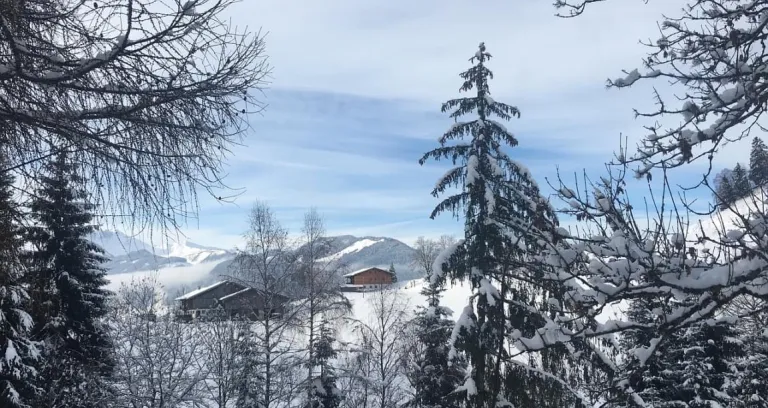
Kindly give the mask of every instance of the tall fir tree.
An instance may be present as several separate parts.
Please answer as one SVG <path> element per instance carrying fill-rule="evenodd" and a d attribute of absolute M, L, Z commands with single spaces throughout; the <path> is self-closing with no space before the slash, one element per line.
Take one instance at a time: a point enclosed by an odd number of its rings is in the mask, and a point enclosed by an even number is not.
<path fill-rule="evenodd" d="M 427 307 L 419 307 L 413 320 L 412 325 L 418 346 L 410 350 L 410 362 L 407 374 L 410 382 L 414 389 L 414 396 L 408 405 L 415 408 L 453 408 L 463 406 L 452 393 L 457 388 L 461 385 L 466 375 L 463 368 L 464 362 L 457 356 L 450 356 L 451 339 L 454 323 L 450 318 L 452 311 L 440 305 L 441 291 L 440 286 L 426 284 L 421 293 L 427 300 Z"/>
<path fill-rule="evenodd" d="M 25 270 L 20 260 L 20 256 L 23 244 L 19 227 L 20 211 L 13 198 L 14 177 L 8 172 L 3 170 L 0 174 L 0 357 L 0 406 L 9 408 L 32 407 L 37 389 L 34 385 L 37 368 L 40 362 L 38 344 L 30 339 L 33 321 L 28 311 L 31 306 L 28 294 L 23 285 L 23 275 Z M 0 168 L 7 168 L 2 165 L 8 162 L 0 155 Z"/>
<path fill-rule="evenodd" d="M 475 65 L 459 75 L 465 80 L 460 90 L 464 92 L 475 91 L 473 96 L 450 100 L 443 104 L 441 112 L 449 112 L 455 123 L 439 140 L 441 146 L 423 155 L 420 161 L 449 159 L 454 166 L 438 182 L 432 194 L 438 197 L 455 187 L 461 191 L 443 199 L 431 214 L 432 218 L 448 210 L 465 220 L 464 239 L 453 249 L 432 280 L 438 283 L 447 280 L 470 280 L 473 292 L 472 300 L 458 317 L 456 338 L 452 347 L 466 355 L 469 365 L 469 372 L 465 381 L 457 390 L 465 395 L 471 408 L 511 406 L 502 389 L 504 385 L 503 361 L 509 358 L 507 340 L 521 328 L 511 325 L 509 316 L 529 307 L 512 293 L 515 280 L 510 272 L 524 265 L 529 251 L 534 251 L 538 241 L 532 237 L 534 231 L 551 230 L 556 223 L 554 211 L 540 194 L 536 184 L 525 167 L 512 159 L 504 152 L 504 148 L 517 146 L 517 140 L 494 116 L 506 121 L 519 114 L 518 108 L 495 101 L 491 96 L 488 82 L 493 73 L 484 65 L 492 57 L 482 42 L 470 61 Z M 473 120 L 459 121 L 461 117 L 473 113 L 478 116 Z"/>
<path fill-rule="evenodd" d="M 33 301 L 34 337 L 43 342 L 46 363 L 40 370 L 46 392 L 41 395 L 37 403 L 38 407 L 102 407 L 107 399 L 107 382 L 103 380 L 109 375 L 113 367 L 112 342 L 101 319 L 107 314 L 110 292 L 104 289 L 106 282 L 106 272 L 101 265 L 106 259 L 101 248 L 86 238 L 94 231 L 92 212 L 95 207 L 88 203 L 82 180 L 64 154 L 59 154 L 49 164 L 31 201 L 30 208 L 34 225 L 25 231 L 32 248 L 25 256 L 30 271 L 28 282 Z"/>
<path fill-rule="evenodd" d="M 334 331 L 326 320 L 321 325 L 320 330 L 320 334 L 317 340 L 313 345 L 314 349 L 312 355 L 314 360 L 309 363 L 316 369 L 316 374 L 312 381 L 311 387 L 310 398 L 307 408 L 336 408 L 340 405 L 342 397 L 337 386 L 337 378 L 333 365 L 333 361 L 337 356 L 338 353 L 335 347 L 336 341 Z"/>
<path fill-rule="evenodd" d="M 734 167 L 731 182 L 731 186 L 733 191 L 733 195 L 734 201 L 748 196 L 751 194 L 752 190 L 747 172 L 741 164 L 738 164 Z"/>
<path fill-rule="evenodd" d="M 755 137 L 752 142 L 749 167 L 749 179 L 753 182 L 756 187 L 765 187 L 768 183 L 768 148 L 763 141 L 759 137 Z"/>

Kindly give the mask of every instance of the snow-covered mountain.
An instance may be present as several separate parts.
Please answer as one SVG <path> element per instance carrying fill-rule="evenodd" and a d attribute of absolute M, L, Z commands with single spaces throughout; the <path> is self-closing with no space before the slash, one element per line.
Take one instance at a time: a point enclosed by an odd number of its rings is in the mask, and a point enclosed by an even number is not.
<path fill-rule="evenodd" d="M 110 260 L 104 265 L 110 274 L 120 274 L 144 271 L 159 271 L 166 268 L 175 268 L 211 262 L 219 262 L 234 257 L 233 252 L 218 248 L 207 247 L 187 241 L 173 244 L 169 250 L 156 248 L 140 240 L 128 236 L 120 232 L 110 231 L 99 231 L 91 235 L 90 240 L 104 248 Z"/>
<path fill-rule="evenodd" d="M 184 242 L 172 244 L 168 255 L 171 257 L 185 258 L 190 264 L 196 264 L 204 262 L 209 262 L 230 257 L 234 254 L 230 251 L 218 248 L 204 246 L 185 240 Z"/>
<path fill-rule="evenodd" d="M 145 275 L 156 274 L 168 289 L 183 283 L 184 287 L 210 283 L 226 275 L 231 273 L 230 266 L 234 257 L 234 252 L 218 248 L 208 247 L 186 241 L 172 245 L 168 250 L 158 249 L 140 241 L 132 240 L 120 233 L 100 233 L 91 240 L 105 247 L 112 259 L 104 266 L 108 269 L 112 283 L 121 282 Z M 365 267 L 375 267 L 388 268 L 393 264 L 400 282 L 421 277 L 410 264 L 415 250 L 402 242 L 392 238 L 382 237 L 359 237 L 345 235 L 328 238 L 329 254 L 322 260 L 335 263 L 347 270 L 353 270 Z M 138 250 L 127 251 L 136 248 L 143 248 Z"/>
<path fill-rule="evenodd" d="M 329 240 L 330 254 L 321 259 L 321 261 L 337 263 L 350 270 L 360 269 L 366 267 L 380 267 L 386 269 L 394 265 L 399 280 L 408 280 L 420 277 L 419 273 L 411 265 L 415 250 L 404 243 L 395 239 L 386 237 L 357 237 L 349 235 L 344 235 L 326 238 Z"/>
<path fill-rule="evenodd" d="M 113 231 L 97 231 L 90 234 L 90 240 L 104 249 L 109 257 L 117 257 L 125 255 L 131 252 L 140 251 L 147 251 L 151 253 L 159 253 L 153 246 L 142 241 L 137 238 L 131 237 L 121 232 Z"/>

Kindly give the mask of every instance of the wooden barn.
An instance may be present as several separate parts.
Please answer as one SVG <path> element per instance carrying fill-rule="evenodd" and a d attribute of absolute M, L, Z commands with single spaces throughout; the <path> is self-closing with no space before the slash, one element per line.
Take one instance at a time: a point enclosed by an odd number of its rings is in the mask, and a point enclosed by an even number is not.
<path fill-rule="evenodd" d="M 397 280 L 395 273 L 376 267 L 368 267 L 344 275 L 345 283 L 342 287 L 342 291 L 363 291 L 380 289 L 383 286 L 388 286 L 396 282 Z"/>
<path fill-rule="evenodd" d="M 179 305 L 177 319 L 184 321 L 188 321 L 208 315 L 218 307 L 222 307 L 230 317 L 241 316 L 239 317 L 257 318 L 263 316 L 267 313 L 271 315 L 282 314 L 285 304 L 289 299 L 285 296 L 273 293 L 269 294 L 232 281 L 225 280 L 198 289 L 183 295 L 175 299 Z"/>

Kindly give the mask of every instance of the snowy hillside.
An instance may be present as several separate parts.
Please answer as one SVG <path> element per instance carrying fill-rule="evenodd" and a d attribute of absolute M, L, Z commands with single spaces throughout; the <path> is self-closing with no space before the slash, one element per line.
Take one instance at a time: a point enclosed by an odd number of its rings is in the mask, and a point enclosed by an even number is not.
<path fill-rule="evenodd" d="M 447 287 L 441 299 L 441 305 L 447 307 L 453 311 L 455 320 L 458 313 L 467 306 L 471 292 L 471 288 L 469 283 L 457 283 L 456 285 Z M 417 279 L 398 283 L 397 287 L 397 291 L 408 304 L 408 310 L 414 310 L 419 306 L 426 306 L 426 298 L 420 293 L 426 282 L 422 279 Z M 371 313 L 370 305 L 368 304 L 367 299 L 376 294 L 372 292 L 349 292 L 344 295 L 349 299 L 353 306 L 353 315 L 356 319 L 365 320 Z"/>
<path fill-rule="evenodd" d="M 180 285 L 193 286 L 210 283 L 228 274 L 234 253 L 223 249 L 204 246 L 187 241 L 173 244 L 168 250 L 156 249 L 147 244 L 128 237 L 120 233 L 100 233 L 93 241 L 100 243 L 104 242 L 112 259 L 105 266 L 111 275 L 125 274 L 127 276 L 109 277 L 114 282 L 122 282 L 136 277 L 157 274 L 165 285 L 176 287 Z M 366 267 L 377 267 L 388 268 L 393 263 L 400 281 L 405 281 L 419 277 L 410 264 L 414 250 L 407 245 L 395 239 L 384 237 L 359 237 L 344 235 L 329 238 L 330 255 L 326 256 L 323 261 L 337 263 L 350 270 Z"/>
<path fill-rule="evenodd" d="M 336 262 L 352 270 L 368 267 L 379 267 L 387 269 L 390 265 L 394 265 L 399 280 L 403 281 L 421 277 L 410 264 L 414 254 L 414 249 L 402 242 L 392 238 L 382 237 L 356 237 L 348 235 L 329 237 L 332 254 L 324 258 L 323 261 Z"/>
<path fill-rule="evenodd" d="M 145 250 L 139 250 L 119 256 L 111 257 L 109 262 L 105 263 L 104 266 L 110 274 L 120 274 L 148 270 L 155 270 L 165 268 L 189 265 L 187 259 L 180 257 L 167 257 Z"/>
<path fill-rule="evenodd" d="M 736 201 L 732 208 L 707 216 L 702 217 L 690 226 L 689 241 L 697 238 L 703 235 L 712 238 L 720 236 L 727 236 L 730 231 L 743 228 L 743 223 L 739 217 L 750 218 L 751 215 L 758 211 L 765 214 L 768 208 L 765 208 L 765 199 L 760 192 L 755 192 L 761 196 L 749 197 Z M 705 243 L 704 247 L 709 247 Z"/>
<path fill-rule="evenodd" d="M 191 264 L 195 264 L 203 262 L 207 262 L 215 260 L 219 260 L 227 257 L 231 257 L 233 253 L 223 249 L 199 245 L 187 240 L 180 243 L 173 243 L 168 253 L 170 257 L 184 258 Z"/>
<path fill-rule="evenodd" d="M 154 247 L 140 240 L 128 236 L 120 232 L 108 231 L 100 231 L 91 235 L 90 240 L 104 248 L 110 260 L 104 265 L 109 274 L 121 274 L 145 271 L 157 271 L 162 272 L 166 269 L 194 265 L 202 263 L 215 263 L 207 269 L 212 269 L 217 264 L 234 256 L 232 252 L 222 249 L 202 246 L 188 241 L 173 244 L 169 250 Z"/>
<path fill-rule="evenodd" d="M 103 248 L 109 257 L 119 257 L 135 251 L 147 251 L 153 253 L 161 253 L 152 246 L 134 237 L 130 237 L 123 233 L 112 231 L 96 231 L 89 236 L 90 240 Z"/>

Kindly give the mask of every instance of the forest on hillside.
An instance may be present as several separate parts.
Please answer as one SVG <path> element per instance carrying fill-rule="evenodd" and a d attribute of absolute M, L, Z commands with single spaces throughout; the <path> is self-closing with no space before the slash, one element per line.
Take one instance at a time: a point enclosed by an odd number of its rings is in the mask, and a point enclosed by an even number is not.
<path fill-rule="evenodd" d="M 600 176 L 538 180 L 517 153 L 518 139 L 510 129 L 525 110 L 492 97 L 494 73 L 504 77 L 505 66 L 494 66 L 491 45 L 507 39 L 479 39 L 457 81 L 459 92 L 441 105 L 446 129 L 435 129 L 436 144 L 418 160 L 423 167 L 449 165 L 430 192 L 439 203 L 427 217 L 456 217 L 465 228 L 458 240 L 419 239 L 412 263 L 425 275 L 422 306 L 407 308 L 397 287 L 370 292 L 364 300 L 367 316 L 350 316 L 350 297 L 340 292 L 337 265 L 320 261 L 329 255 L 323 216 L 313 209 L 304 215 L 298 247 L 266 202 L 255 202 L 244 223 L 245 242 L 224 275 L 267 300 L 286 299 L 279 312 L 261 304 L 246 316 L 234 316 L 216 305 L 202 318 L 185 323 L 164 305 L 162 288 L 150 278 L 108 292 L 103 249 L 86 238 L 102 225 L 138 230 L 172 231 L 197 214 L 201 195 L 226 204 L 232 197 L 225 181 L 227 157 L 246 141 L 250 120 L 257 121 L 268 101 L 264 93 L 271 73 L 264 34 L 239 28 L 225 17 L 235 0 L 111 0 L 92 2 L 60 0 L 0 0 L 0 408 L 289 408 L 534 408 L 597 407 L 676 408 L 767 407 L 768 399 L 768 227 L 763 190 L 768 179 L 767 151 L 761 139 L 767 95 L 768 0 L 691 0 L 674 15 L 659 16 L 658 33 L 635 68 L 622 73 L 607 72 L 609 89 L 653 87 L 651 111 L 635 111 L 644 134 L 637 146 L 619 145 Z M 552 24 L 579 18 L 614 0 L 554 0 Z M 713 172 L 727 145 L 753 142 L 750 164 L 716 176 Z M 465 307 L 452 311 L 443 305 L 445 291 L 461 282 L 469 287 Z M 629 186 L 641 184 L 649 193 L 639 199 L 631 197 Z M 697 173 L 684 184 L 671 181 L 682 172 Z M 704 206 L 693 197 L 715 197 Z"/>

